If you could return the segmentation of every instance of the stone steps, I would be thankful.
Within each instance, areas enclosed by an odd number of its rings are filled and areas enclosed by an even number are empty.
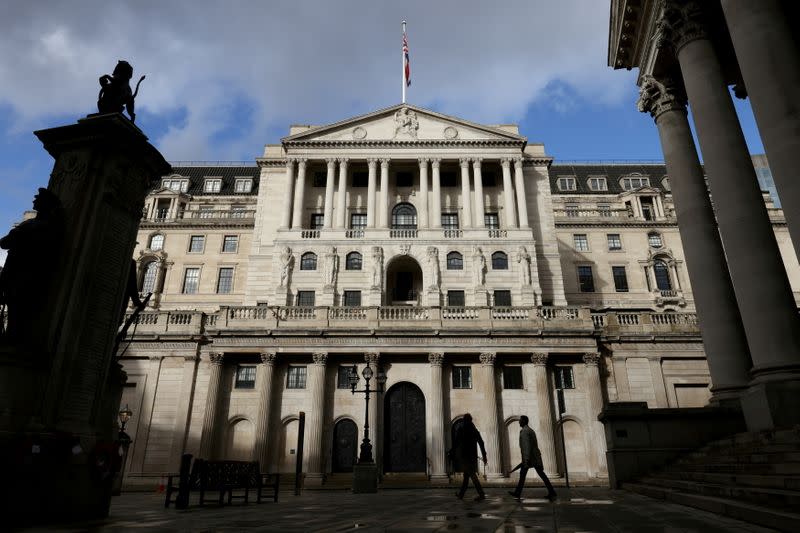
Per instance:
[[[777,508],[782,508],[794,506],[800,506],[800,492],[793,490],[779,488],[752,486],[707,482],[684,479],[667,478],[659,476],[643,478],[640,482],[651,486],[674,489],[679,491],[723,498],[731,498]]]
[[[745,475],[749,474],[760,475],[778,475],[795,476],[800,475],[800,462],[792,463],[783,462],[767,463],[720,463],[715,460],[714,463],[705,464],[701,463],[681,463],[671,465],[665,469],[665,472],[697,472],[720,473],[732,473]]]

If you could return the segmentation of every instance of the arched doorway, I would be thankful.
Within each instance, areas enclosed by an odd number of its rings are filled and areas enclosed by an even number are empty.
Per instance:
[[[425,400],[422,391],[414,384],[407,382],[401,382],[391,387],[385,396],[384,426],[385,430],[384,441],[384,471],[389,472],[426,472]]]
[[[423,283],[422,274],[422,270],[418,262],[410,256],[403,255],[394,258],[390,262],[387,268],[387,300],[390,305],[418,305]]]
[[[450,449],[454,449],[458,433],[464,425],[463,417],[460,417],[451,424]],[[458,453],[453,453],[451,460],[451,464],[452,472],[462,472],[463,468]]]
[[[254,445],[254,428],[252,423],[246,419],[239,419],[232,422],[228,429],[225,456],[225,460],[251,461],[252,457]]]
[[[335,424],[333,432],[332,459],[332,470],[334,473],[341,472],[352,472],[357,454],[357,448],[358,430],[355,422],[349,419],[342,419]]]

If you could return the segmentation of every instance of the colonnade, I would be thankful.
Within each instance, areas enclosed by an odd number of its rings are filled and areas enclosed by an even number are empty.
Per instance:
[[[418,200],[416,204],[418,229],[440,229],[442,209],[441,180],[442,158],[418,158],[419,172]],[[502,186],[504,207],[501,225],[504,229],[529,228],[522,157],[500,158],[503,180]],[[461,214],[459,222],[461,228],[485,228],[485,210],[482,180],[482,166],[487,160],[482,158],[461,158],[459,162],[461,170]],[[343,229],[348,227],[347,217],[348,169],[352,159],[346,158],[328,158],[324,204],[324,229]],[[390,158],[367,158],[368,171],[366,228],[390,228],[390,213],[393,206],[389,197],[389,176]],[[286,188],[284,192],[284,209],[281,221],[281,229],[295,229],[307,227],[304,217],[304,205],[307,183],[306,176],[309,164],[308,158],[288,157],[286,161]],[[380,175],[378,183],[378,168],[380,164]],[[338,188],[336,182],[338,167]]]

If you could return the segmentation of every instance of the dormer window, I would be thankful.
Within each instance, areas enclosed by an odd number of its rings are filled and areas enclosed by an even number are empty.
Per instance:
[[[560,191],[576,191],[576,177],[559,177],[557,180],[557,186]]]
[[[235,180],[234,191],[236,193],[250,193],[252,189],[252,178],[238,178]]]
[[[606,177],[590,177],[587,181],[588,186],[590,190],[595,191],[608,191],[607,181]]]
[[[221,178],[207,178],[204,180],[203,191],[205,193],[219,193],[221,189],[222,182]]]
[[[162,182],[162,187],[169,189],[176,192],[181,192],[185,193],[188,191],[189,181],[188,179],[165,178]]]
[[[649,177],[637,177],[633,176],[631,177],[626,177],[621,179],[620,183],[623,189],[628,191],[636,189],[643,187],[650,186]]]

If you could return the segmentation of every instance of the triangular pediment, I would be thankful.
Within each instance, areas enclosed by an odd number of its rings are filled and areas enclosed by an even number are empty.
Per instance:
[[[310,129],[281,139],[283,143],[322,142],[423,141],[479,141],[517,143],[526,143],[526,137],[495,127],[487,126],[406,104],[400,104],[388,108],[335,123]]]

